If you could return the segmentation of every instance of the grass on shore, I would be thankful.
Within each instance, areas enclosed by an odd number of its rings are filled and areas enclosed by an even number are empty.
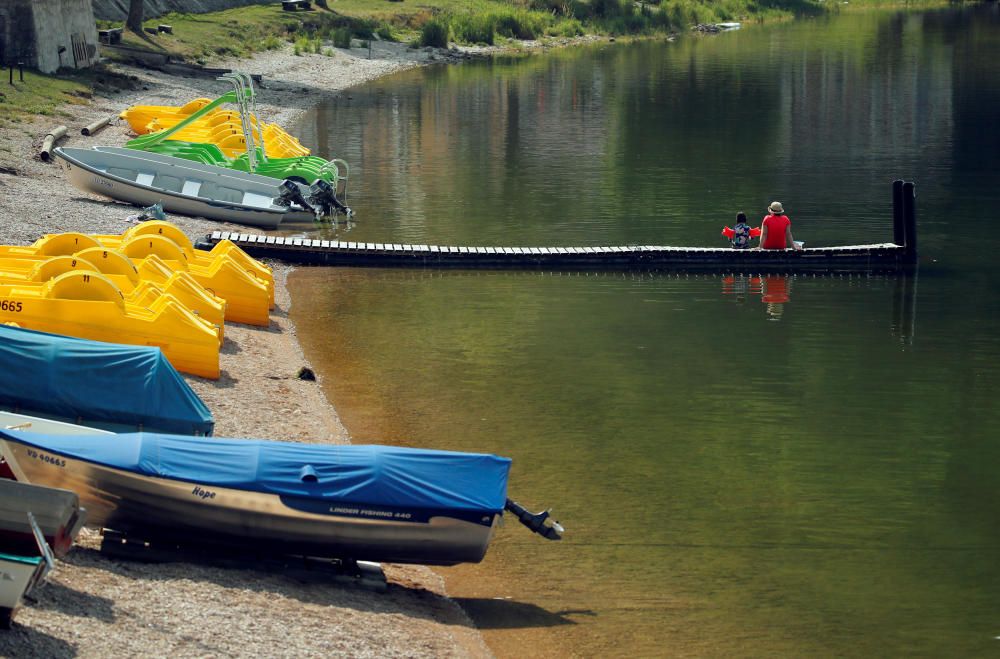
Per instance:
[[[246,6],[207,14],[173,13],[144,22],[149,29],[165,23],[173,26],[173,34],[124,33],[124,46],[160,51],[201,63],[220,56],[244,57],[293,42],[298,53],[321,52],[324,41],[336,47],[348,47],[351,38],[406,41],[414,45],[445,47],[451,42],[492,45],[510,39],[566,38],[589,34],[612,35],[669,33],[684,30],[699,23],[741,20],[752,17],[756,20],[818,14],[827,11],[824,0],[648,0],[642,3],[631,0],[424,0],[420,3],[390,2],[383,0],[328,0],[329,9],[316,6],[312,11],[284,12],[279,4]]]
[[[99,67],[77,71],[61,72],[57,75],[46,75],[30,70],[23,70],[23,82],[18,71],[14,70],[13,85],[10,84],[9,72],[4,69],[0,84],[0,127],[31,119],[50,116],[56,118],[68,116],[65,107],[86,105],[95,93],[133,87],[133,80]]]

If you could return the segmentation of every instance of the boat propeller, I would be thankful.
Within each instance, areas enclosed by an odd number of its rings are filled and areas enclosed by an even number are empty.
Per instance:
[[[310,186],[310,201],[321,207],[325,217],[334,214],[334,212],[342,212],[349,216],[353,214],[353,211],[336,197],[336,191],[330,183],[323,179],[318,179]]]
[[[317,212],[304,198],[298,184],[291,180],[285,179],[278,185],[279,193],[279,201],[284,205],[290,205],[293,203],[298,205],[304,209],[315,214]]]
[[[504,509],[516,515],[520,522],[532,531],[549,540],[561,540],[564,529],[556,520],[550,518],[551,509],[536,513],[532,513],[520,504],[507,497]]]

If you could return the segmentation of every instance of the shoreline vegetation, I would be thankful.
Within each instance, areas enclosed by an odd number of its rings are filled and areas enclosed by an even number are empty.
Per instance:
[[[411,4],[401,0],[318,0],[311,11],[284,12],[278,3],[246,6],[203,14],[173,13],[145,19],[142,35],[124,29],[121,45],[133,50],[171,56],[172,60],[204,65],[222,58],[248,58],[258,53],[283,49],[290,44],[295,55],[316,54],[333,57],[337,51],[382,42],[411,48],[464,49],[476,53],[483,47],[513,54],[537,46],[565,45],[579,40],[670,37],[699,25],[723,22],[760,23],[858,10],[933,7],[948,4],[945,0],[767,0],[650,0],[643,2],[625,0],[427,0]],[[86,105],[95,94],[130,88],[131,82],[104,66],[89,70],[63,70],[51,76],[24,70],[24,83],[0,89],[0,126],[44,116],[58,116],[66,105]],[[102,54],[111,61],[128,61],[133,57],[107,47]],[[98,28],[122,27],[122,22],[97,21]],[[156,28],[163,23],[172,26],[172,33],[158,32]]]

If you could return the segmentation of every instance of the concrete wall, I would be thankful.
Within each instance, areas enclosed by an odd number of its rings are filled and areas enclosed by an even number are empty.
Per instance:
[[[53,72],[62,67],[72,68],[88,66],[95,59],[98,40],[95,22],[90,0],[36,0],[32,4],[34,15],[36,38],[36,65],[39,70],[46,73]],[[71,35],[76,35],[86,43],[86,50],[74,53]],[[60,47],[66,48],[63,53],[57,53]]]
[[[51,73],[62,67],[70,68],[87,66],[96,61],[97,47],[97,33],[90,0],[0,0],[0,47],[5,62],[22,60],[28,66],[44,73]],[[74,56],[74,35],[79,45]],[[59,48],[65,48],[64,52],[59,53]]]
[[[144,18],[155,18],[171,12],[205,13],[254,4],[273,4],[278,0],[144,0]],[[92,0],[94,14],[97,19],[104,20],[125,21],[128,12],[129,0]]]

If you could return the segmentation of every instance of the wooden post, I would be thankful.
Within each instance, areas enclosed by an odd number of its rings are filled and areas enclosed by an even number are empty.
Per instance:
[[[95,134],[108,125],[114,119],[113,115],[108,117],[94,121],[81,129],[81,134],[85,136],[90,136]]]
[[[905,253],[907,262],[912,263],[916,263],[917,259],[917,234],[916,229],[915,186],[913,182],[904,182],[902,191],[903,201],[904,230],[905,240]]]
[[[901,247],[906,244],[906,232],[905,225],[903,221],[903,181],[898,179],[892,182],[892,241]]]
[[[67,127],[64,125],[58,127],[45,136],[40,154],[41,159],[48,163],[51,159],[51,152],[54,146],[55,142],[65,136],[67,132]]]

